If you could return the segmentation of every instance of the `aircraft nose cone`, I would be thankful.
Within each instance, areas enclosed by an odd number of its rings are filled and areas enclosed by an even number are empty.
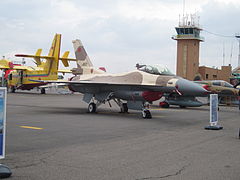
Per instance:
[[[200,85],[188,80],[184,79],[179,79],[176,83],[176,87],[182,95],[189,96],[202,96],[207,94],[209,92]]]

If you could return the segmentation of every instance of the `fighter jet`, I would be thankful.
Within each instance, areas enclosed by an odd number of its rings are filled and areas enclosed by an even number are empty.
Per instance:
[[[194,81],[194,83],[200,84],[200,85],[208,91],[209,91],[209,94],[204,94],[201,96],[207,96],[210,94],[218,94],[219,99],[219,103],[224,104],[230,104],[230,102],[238,104],[236,100],[240,94],[240,89],[237,88],[238,84],[234,86],[225,81],[221,80],[209,80],[207,81]],[[179,96],[175,94],[171,96],[167,96],[165,101],[164,102],[160,102],[160,106],[166,108],[167,108],[171,105],[177,105],[181,107],[181,108],[190,107],[199,107],[203,105],[205,105],[204,104],[195,98],[200,96],[199,95],[189,96]]]
[[[237,88],[238,84],[237,84],[234,86],[227,82],[222,80],[214,80],[210,81],[195,81],[195,83],[201,84],[203,88],[204,88],[212,93],[217,94],[218,94],[219,99],[219,103],[224,104],[231,104],[231,102],[238,104],[237,100],[240,95],[240,89]]]
[[[208,92],[200,94],[198,92],[192,91],[186,91],[188,90],[188,86],[184,91],[186,92],[184,94],[180,93],[164,93],[163,96],[164,98],[160,100],[159,106],[163,108],[167,108],[171,106],[169,105],[177,105],[181,107],[179,108],[192,107],[198,107],[203,105],[203,103],[197,100],[196,97],[197,96],[205,96],[209,93]],[[163,65],[158,65],[160,64],[154,65],[142,65],[136,64],[137,69],[145,72],[149,72],[154,74],[154,72],[159,71],[161,71],[161,74],[170,74],[173,76],[175,76],[168,68]]]
[[[164,73],[161,68],[147,69],[144,71],[140,69],[118,74],[111,74],[94,68],[80,40],[74,40],[73,42],[77,63],[77,68],[73,69],[74,76],[68,81],[60,81],[68,84],[70,90],[84,94],[83,99],[88,105],[88,113],[95,113],[100,105],[108,102],[113,101],[119,106],[122,113],[128,112],[128,109],[138,110],[142,110],[142,118],[152,118],[151,114],[149,110],[149,106],[152,102],[160,99],[164,93],[184,95],[187,94],[201,95],[207,93],[207,91],[199,85],[187,80],[164,71]],[[39,81],[46,83],[55,83],[59,81]]]
[[[212,92],[210,93],[215,93],[219,95],[220,96],[240,96],[240,90],[236,88],[238,84],[235,86],[234,86],[227,82],[222,80],[214,80],[210,81],[196,81],[194,82],[200,84],[207,90]]]

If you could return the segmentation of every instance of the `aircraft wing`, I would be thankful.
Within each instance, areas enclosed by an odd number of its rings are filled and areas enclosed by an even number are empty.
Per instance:
[[[27,70],[27,67],[25,66],[15,66],[11,69],[16,70]]]
[[[0,69],[10,69],[10,67],[9,66],[1,65],[0,64]]]
[[[24,66],[15,66],[12,68],[11,68],[8,66],[0,65],[0,69],[5,69],[18,70],[25,70],[28,68]]]
[[[94,87],[99,88],[104,87],[108,89],[110,89],[113,87],[129,87],[133,89],[140,90],[148,91],[152,91],[169,92],[169,93],[175,90],[175,87],[158,86],[154,85],[150,85],[132,84],[120,84],[116,83],[98,82],[94,82],[86,80],[78,81],[62,81],[56,80],[58,81],[53,81],[35,80],[29,80],[34,82],[49,83],[65,83],[69,85],[71,84],[73,85],[77,85],[81,86],[82,85],[85,87]]]

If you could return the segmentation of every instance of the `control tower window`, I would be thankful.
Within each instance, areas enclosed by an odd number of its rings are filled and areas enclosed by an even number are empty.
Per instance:
[[[184,29],[182,27],[180,30],[180,34],[184,34]]]
[[[193,34],[193,29],[191,28],[189,28],[189,34]]]

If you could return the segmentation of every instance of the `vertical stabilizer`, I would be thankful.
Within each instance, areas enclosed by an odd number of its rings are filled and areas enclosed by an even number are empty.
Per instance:
[[[77,61],[77,68],[72,69],[73,74],[97,74],[104,73],[104,71],[95,69],[94,70],[93,65],[82,43],[79,39],[77,39],[72,41],[73,43],[75,54]]]
[[[81,41],[78,39],[74,40],[73,39],[73,44],[76,57],[77,61],[78,68],[79,67],[93,67],[93,65],[88,56],[83,46]]]
[[[53,41],[50,49],[48,55],[51,58],[47,58],[46,61],[44,68],[46,70],[47,70],[49,75],[52,75],[57,76],[58,72],[59,60],[60,51],[61,41],[61,34],[56,34]]]

